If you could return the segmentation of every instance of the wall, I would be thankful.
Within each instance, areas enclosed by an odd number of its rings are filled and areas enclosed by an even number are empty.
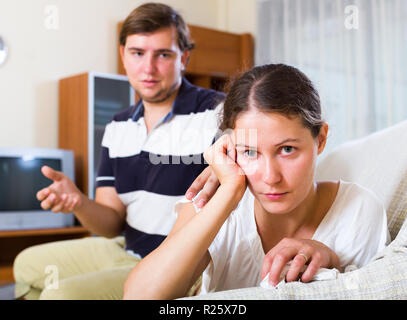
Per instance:
[[[87,71],[93,71],[115,73],[117,56],[116,47],[117,40],[116,31],[117,22],[123,20],[133,8],[146,1],[124,0],[71,0],[67,1],[57,0],[0,0],[0,34],[9,46],[9,56],[5,65],[0,66],[0,146],[57,147],[58,91],[58,79]],[[179,10],[188,23],[234,32],[251,32],[254,18],[246,18],[242,24],[241,14],[251,12],[255,0],[173,0],[167,1],[161,0]],[[56,11],[58,19],[54,19]]]

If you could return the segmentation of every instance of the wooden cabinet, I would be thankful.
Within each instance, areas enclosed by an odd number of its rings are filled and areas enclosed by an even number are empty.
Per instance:
[[[115,114],[121,110],[127,108],[135,102],[134,90],[131,87],[126,76],[120,75],[101,73],[89,72],[61,79],[59,83],[59,148],[73,150],[75,158],[75,178],[78,188],[92,199],[94,198],[95,186],[95,180],[98,166],[102,140],[105,127]]]

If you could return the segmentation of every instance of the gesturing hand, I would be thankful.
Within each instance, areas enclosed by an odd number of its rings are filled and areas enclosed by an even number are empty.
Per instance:
[[[41,171],[45,176],[54,182],[49,186],[37,192],[36,198],[41,202],[41,207],[45,210],[51,210],[56,213],[57,212],[69,213],[75,210],[81,206],[84,196],[71,180],[66,175],[47,166],[42,166]]]
[[[269,272],[269,282],[274,286],[278,284],[281,272],[288,262],[292,261],[285,278],[287,282],[298,280],[300,277],[302,282],[309,282],[314,276],[320,268],[332,268],[334,267],[341,271],[338,257],[332,250],[319,241],[306,239],[301,240],[290,238],[284,238],[265,255],[263,262],[261,276],[263,280]],[[305,266],[305,269],[302,275],[300,273]]]

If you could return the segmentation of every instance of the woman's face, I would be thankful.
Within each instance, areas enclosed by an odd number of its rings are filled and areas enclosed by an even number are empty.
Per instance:
[[[325,145],[327,130],[327,124],[322,127],[320,135],[315,138],[311,135],[311,131],[303,126],[300,118],[296,117],[289,118],[281,114],[275,113],[267,113],[252,109],[238,116],[235,123],[234,136],[237,154],[237,162],[246,174],[249,188],[265,211],[275,214],[282,214],[291,212],[305,200],[314,182],[314,174],[317,155],[322,152]]]

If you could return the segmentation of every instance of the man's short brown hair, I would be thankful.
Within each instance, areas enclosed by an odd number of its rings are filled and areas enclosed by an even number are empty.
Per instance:
[[[194,45],[191,41],[188,27],[178,12],[169,6],[161,3],[146,3],[133,10],[125,20],[122,26],[119,39],[120,45],[124,46],[129,35],[143,33],[152,33],[162,28],[174,26],[177,32],[177,42],[181,51],[193,49]]]

